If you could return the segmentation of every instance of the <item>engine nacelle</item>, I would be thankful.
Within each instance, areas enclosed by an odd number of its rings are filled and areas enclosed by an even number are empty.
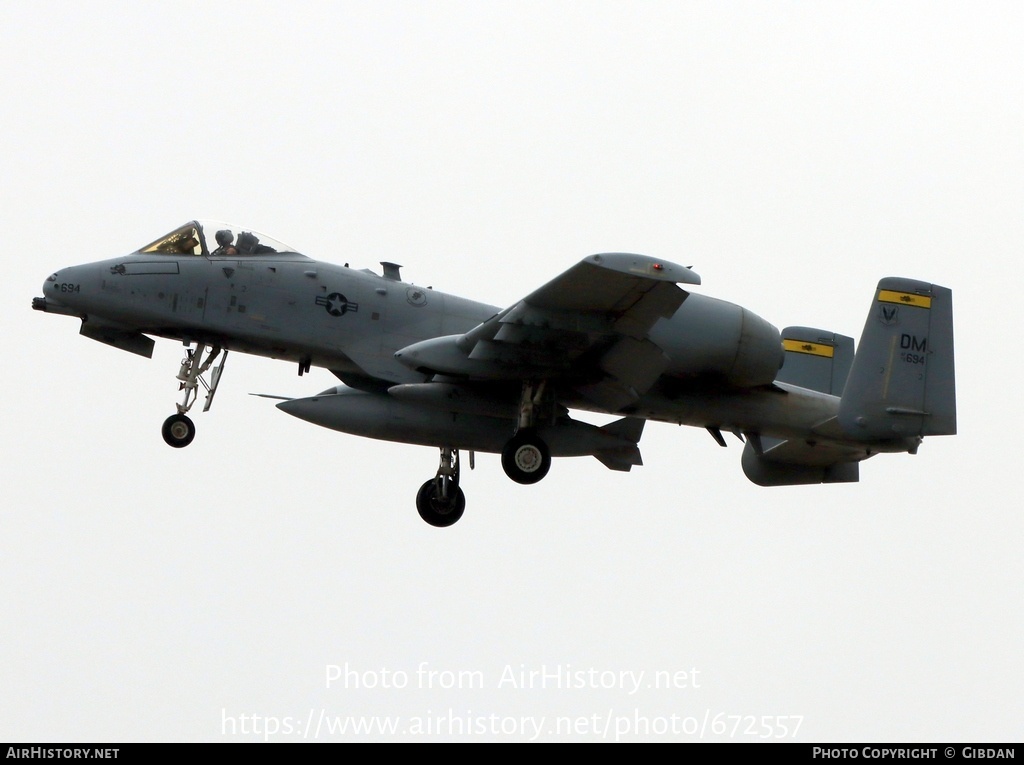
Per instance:
[[[751,311],[731,303],[700,295],[691,294],[672,318],[658,323],[650,333],[650,339],[666,353],[671,362],[664,374],[681,378],[710,378],[734,387],[752,387],[772,383],[782,365],[784,356],[781,334],[778,329]]]

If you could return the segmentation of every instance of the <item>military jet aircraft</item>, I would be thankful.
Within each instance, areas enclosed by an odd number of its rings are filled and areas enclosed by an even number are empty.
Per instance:
[[[309,422],[351,434],[440,448],[440,467],[415,496],[419,515],[432,526],[447,527],[461,518],[466,500],[460,485],[460,452],[500,452],[503,469],[514,482],[531,485],[547,475],[553,457],[592,455],[612,470],[627,471],[642,462],[638,444],[647,419],[703,427],[723,447],[727,431],[745,442],[740,463],[748,478],[762,487],[859,481],[859,462],[880,452],[916,452],[924,436],[956,433],[956,416],[951,289],[912,279],[886,277],[878,283],[856,353],[852,337],[810,327],[777,328],[745,308],[692,291],[701,279],[689,268],[642,255],[617,253],[591,255],[504,310],[402,281],[398,264],[384,262],[382,274],[316,261],[249,229],[193,220],[128,255],[60,270],[47,279],[33,309],[80,318],[83,336],[150,358],[156,336],[180,340],[187,348],[177,376],[183,397],[162,428],[169,446],[186,447],[196,435],[189,413],[203,386],[206,411],[211,406],[229,350],[291,361],[301,375],[313,366],[327,368],[343,383],[310,397],[281,400],[277,408]],[[573,408],[617,416],[602,428],[570,417]]]

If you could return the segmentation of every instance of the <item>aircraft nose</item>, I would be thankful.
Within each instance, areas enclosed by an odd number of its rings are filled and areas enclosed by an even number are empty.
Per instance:
[[[43,297],[33,298],[32,307],[35,310],[51,313],[79,316],[82,315],[69,305],[68,297],[73,297],[76,286],[75,282],[68,281],[66,273],[62,272],[55,272],[48,277],[43,285]]]
[[[59,272],[55,272],[46,279],[43,285],[43,294],[47,297],[52,297],[55,293],[55,286],[59,278]]]
[[[51,304],[60,303],[59,296],[59,288],[60,272],[55,272],[49,276],[43,284],[42,288],[43,298],[33,298],[33,307],[37,310],[46,310],[46,305]]]
[[[48,302],[64,303],[65,304],[69,302],[68,298],[73,296],[76,288],[80,289],[76,280],[69,278],[68,269],[64,269],[50,275],[43,284],[43,295]]]
[[[74,303],[76,297],[83,292],[83,283],[87,281],[90,274],[88,267],[78,266],[72,266],[53,273],[45,281],[43,287],[43,294],[49,299],[53,299],[63,303]]]

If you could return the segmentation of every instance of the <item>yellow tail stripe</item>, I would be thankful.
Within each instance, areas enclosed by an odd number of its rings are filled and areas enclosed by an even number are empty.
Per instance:
[[[818,343],[813,343],[805,341],[792,339],[784,339],[783,344],[784,350],[792,352],[802,353],[830,358],[834,356],[834,347],[830,345]]]
[[[925,308],[929,309],[931,305],[931,297],[926,295],[920,295],[912,293],[908,293],[889,290],[880,290],[878,297],[879,302],[886,302]]]

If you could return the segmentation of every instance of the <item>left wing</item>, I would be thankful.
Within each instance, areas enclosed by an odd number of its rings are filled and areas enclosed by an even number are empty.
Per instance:
[[[395,354],[400,361],[416,370],[473,379],[507,380],[556,378],[568,380],[580,395],[612,412],[638,399],[668,366],[667,356],[647,336],[658,319],[672,317],[689,294],[676,284],[700,284],[700,277],[685,267],[640,255],[617,253],[590,256],[520,301],[462,335],[445,336],[410,345]]]

